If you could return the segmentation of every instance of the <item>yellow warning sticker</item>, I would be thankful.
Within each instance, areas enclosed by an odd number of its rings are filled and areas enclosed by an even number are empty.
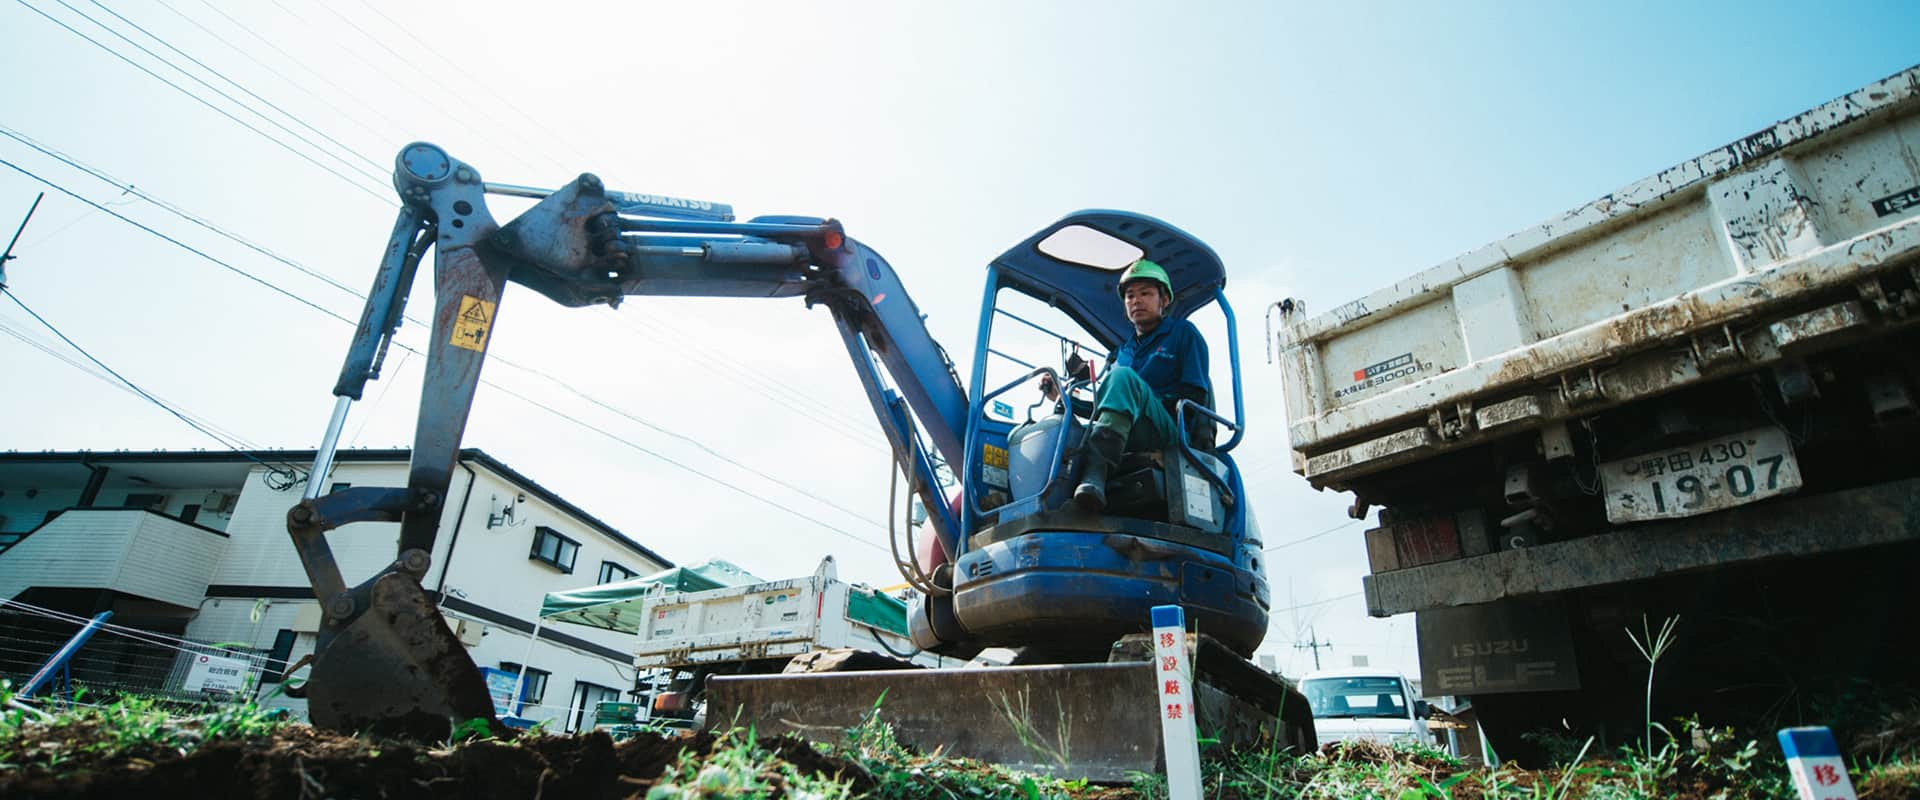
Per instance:
[[[987,443],[983,448],[983,461],[986,466],[1004,469],[1008,466],[1008,450]]]
[[[475,351],[484,351],[491,328],[491,321],[494,316],[496,304],[470,296],[463,296],[452,334],[450,344],[454,346]]]

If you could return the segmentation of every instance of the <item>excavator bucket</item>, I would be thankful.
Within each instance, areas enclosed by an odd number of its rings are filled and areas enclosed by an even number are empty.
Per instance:
[[[455,723],[481,718],[497,728],[492,700],[479,670],[464,647],[419,584],[403,574],[391,573],[381,576],[371,587],[369,608],[337,632],[316,657],[306,689],[311,720],[318,727],[339,731],[364,731],[420,739],[445,739]]]

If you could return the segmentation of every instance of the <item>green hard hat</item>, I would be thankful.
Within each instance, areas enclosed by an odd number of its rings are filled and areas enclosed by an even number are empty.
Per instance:
[[[1175,295],[1167,272],[1158,264],[1142,257],[1129,265],[1123,273],[1118,284],[1119,292],[1123,298],[1127,283],[1138,280],[1152,280],[1158,282],[1166,292],[1170,302]]]

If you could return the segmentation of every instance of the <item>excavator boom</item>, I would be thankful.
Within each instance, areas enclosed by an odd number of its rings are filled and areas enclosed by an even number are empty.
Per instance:
[[[844,235],[837,221],[800,217],[772,217],[737,223],[725,204],[608,191],[596,176],[583,175],[556,192],[484,183],[476,170],[431,144],[414,143],[398,154],[394,182],[403,203],[334,392],[336,402],[302,502],[289,512],[288,528],[324,613],[307,694],[314,724],[337,729],[378,729],[430,738],[467,719],[492,719],[492,705],[473,663],[422,587],[458,453],[506,283],[519,283],[563,305],[617,304],[627,295],[798,297],[830,309],[899,464],[932,515],[932,528],[951,553],[960,527],[938,487],[935,464],[961,462],[965,391],[893,271],[876,253]],[[349,406],[379,374],[419,266],[432,250],[435,310],[407,485],[404,489],[353,488],[321,496]],[[396,559],[377,574],[349,588],[325,538],[333,528],[359,521],[399,522],[401,529]],[[503,226],[493,219],[484,200],[487,193],[542,197],[538,204]]]

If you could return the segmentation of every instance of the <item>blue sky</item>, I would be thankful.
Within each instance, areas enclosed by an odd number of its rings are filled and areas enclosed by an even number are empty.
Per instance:
[[[1263,358],[1260,310],[1286,296],[1326,309],[1920,61],[1920,17],[1911,3],[1316,4],[986,3],[947,4],[469,3],[441,11],[420,3],[67,0],[17,0],[0,10],[0,123],[358,290],[369,281],[393,214],[383,176],[406,140],[435,140],[494,180],[550,186],[591,170],[618,188],[732,202],[740,212],[832,215],[896,265],[939,339],[968,363],[982,267],[993,255],[1069,210],[1101,206],[1150,212],[1208,240],[1226,261],[1241,322],[1252,431],[1242,453],[1268,542],[1283,543],[1344,524],[1345,497],[1313,492],[1289,472],[1277,376]],[[885,458],[830,323],[790,302],[634,301],[618,312],[563,310],[518,290],[504,302],[493,352],[541,369],[627,412],[622,418],[529,375],[491,364],[488,378],[841,529],[838,533],[756,502],[507,396],[482,392],[467,439],[679,561],[727,557],[762,575],[804,574],[829,551],[854,578],[893,583],[884,555]],[[170,402],[264,447],[311,448],[322,430],[348,327],[52,190],[9,265],[11,290],[108,363]],[[145,402],[10,337],[0,337],[2,447],[21,450],[219,447]],[[1297,671],[1311,659],[1291,645],[1313,626],[1340,664],[1354,654],[1413,669],[1411,619],[1368,620],[1356,596],[1365,557],[1356,525],[1272,554],[1277,613],[1268,648]],[[1,157],[350,318],[359,300],[3,138]],[[408,440],[420,364],[400,363],[348,422],[353,445],[386,447]],[[860,513],[858,517],[767,483],[658,430],[664,428]],[[0,216],[13,221],[43,185],[0,167]],[[267,115],[258,118],[81,17],[84,12]],[[204,98],[204,105],[56,25],[34,7]],[[38,342],[50,338],[8,303],[0,322]],[[207,107],[210,103],[290,144],[282,148]]]

